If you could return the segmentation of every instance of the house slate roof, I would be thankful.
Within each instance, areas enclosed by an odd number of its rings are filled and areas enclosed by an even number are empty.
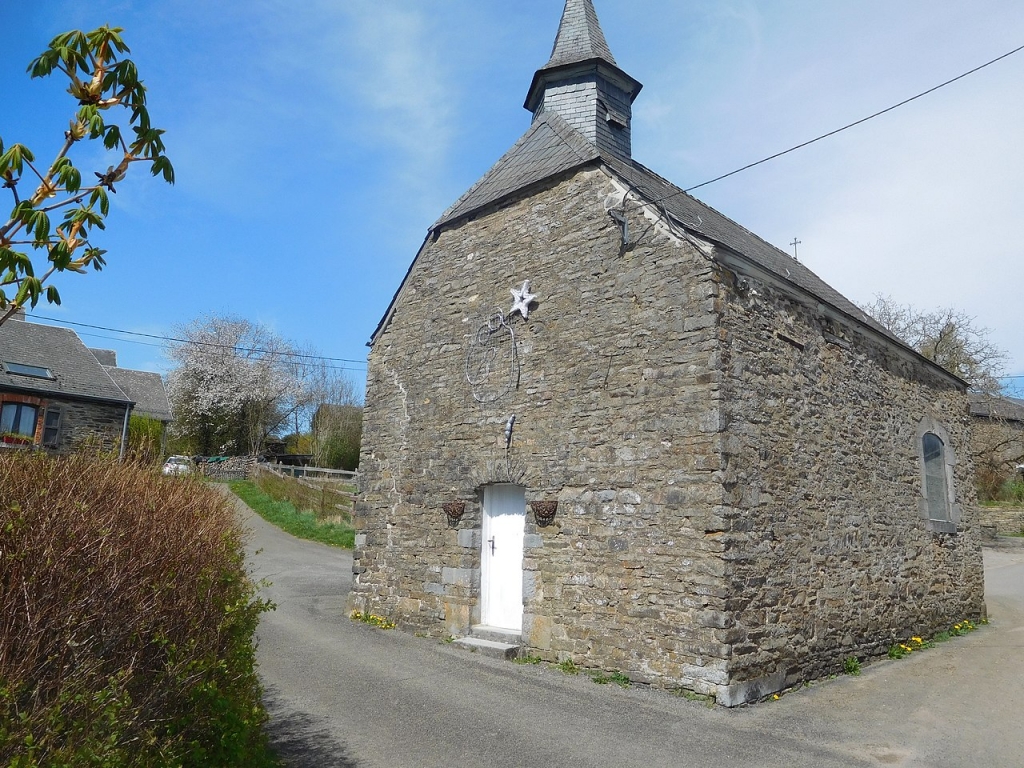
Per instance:
[[[107,373],[124,393],[136,403],[133,414],[147,417],[169,423],[173,419],[170,405],[162,377],[157,373],[108,366],[104,366]]]
[[[1024,399],[975,393],[971,393],[969,397],[970,405],[970,414],[975,417],[1000,419],[1009,421],[1024,422]]]
[[[104,367],[117,367],[116,351],[112,350],[92,348],[88,349]]]
[[[13,390],[45,396],[54,396],[101,401],[118,404],[128,405],[133,402],[117,385],[73,330],[18,320],[12,320],[0,325],[0,361],[47,368],[53,375],[53,380],[9,373],[0,365],[0,390]]]

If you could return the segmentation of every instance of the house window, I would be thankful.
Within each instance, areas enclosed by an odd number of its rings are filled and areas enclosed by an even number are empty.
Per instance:
[[[59,433],[61,417],[61,412],[59,408],[48,407],[45,412],[42,445],[46,447],[57,448],[59,441]]]
[[[9,435],[18,435],[32,438],[35,434],[38,411],[36,406],[20,403],[5,403],[0,410],[0,434]]]
[[[54,380],[55,378],[50,370],[44,367],[10,362],[4,361],[3,366],[5,371],[10,374],[38,378]]]
[[[925,495],[929,519],[933,520],[946,521],[950,519],[946,470],[945,444],[936,434],[929,432],[923,435],[922,441],[924,472]]]

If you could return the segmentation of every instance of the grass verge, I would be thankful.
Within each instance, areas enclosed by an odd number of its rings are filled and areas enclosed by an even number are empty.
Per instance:
[[[348,524],[331,522],[320,522],[315,513],[297,510],[291,502],[277,500],[265,493],[250,481],[233,481],[229,483],[230,489],[255,512],[269,522],[298,538],[319,542],[327,545],[350,549],[354,547],[354,531]]]

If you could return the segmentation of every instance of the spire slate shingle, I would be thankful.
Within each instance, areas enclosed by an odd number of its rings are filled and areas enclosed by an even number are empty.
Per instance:
[[[607,43],[596,13],[592,0],[567,0],[550,60],[543,69],[597,59],[602,59],[613,65],[616,63]]]
[[[545,66],[535,72],[524,106],[537,118],[545,112],[555,112],[601,151],[627,157],[631,156],[631,130],[632,104],[643,85],[618,67],[608,45],[596,14],[593,0],[567,0],[564,9],[551,57]]]

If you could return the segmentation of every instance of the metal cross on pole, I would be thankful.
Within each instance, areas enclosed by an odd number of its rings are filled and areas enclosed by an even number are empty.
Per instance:
[[[795,237],[793,241],[789,244],[794,248],[794,259],[798,260],[797,246],[803,243]]]

